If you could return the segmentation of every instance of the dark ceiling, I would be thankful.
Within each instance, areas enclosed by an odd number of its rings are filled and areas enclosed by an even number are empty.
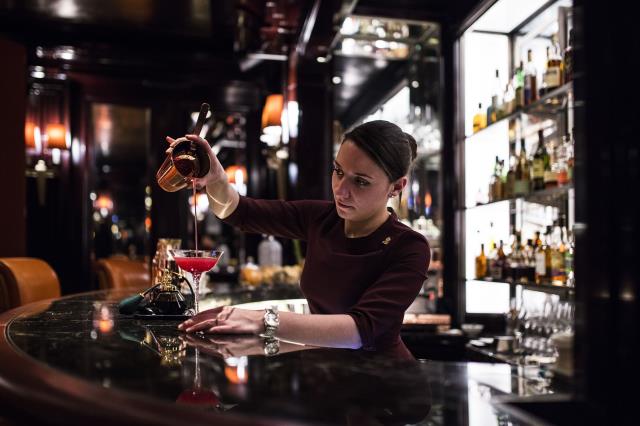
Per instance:
[[[439,22],[452,26],[471,9],[477,0],[279,0],[273,1],[257,0],[53,0],[0,0],[0,33],[28,45],[30,65],[60,66],[64,69],[169,81],[177,78],[258,81],[266,91],[278,91],[283,79],[284,64],[282,60],[291,49],[297,49],[311,60],[326,54],[339,29],[340,17],[346,13]],[[374,88],[381,88],[375,82],[386,82],[398,75],[398,69],[403,67],[402,61],[390,62],[384,66],[359,58],[339,58],[332,65],[335,75],[350,75],[358,84],[334,86],[336,112],[344,114]],[[57,46],[71,46],[76,49],[73,59],[64,61],[52,54]],[[44,48],[45,54],[37,54],[37,47]]]

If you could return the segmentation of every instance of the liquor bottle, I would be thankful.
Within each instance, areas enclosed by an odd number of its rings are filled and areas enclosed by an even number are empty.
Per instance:
[[[539,93],[543,95],[561,86],[562,85],[563,71],[563,66],[562,59],[560,55],[560,49],[555,34],[552,38],[552,46],[547,48],[547,57],[546,68],[543,77],[543,83]]]
[[[532,187],[533,191],[545,189],[544,178],[544,172],[549,162],[549,156],[544,143],[543,130],[538,130],[538,145],[533,157],[531,174],[532,182]]]
[[[487,278],[493,279],[497,262],[498,257],[497,256],[497,246],[495,242],[493,242],[490,247],[491,247],[487,256]]]
[[[564,81],[569,82],[573,80],[574,65],[573,50],[573,46],[572,44],[574,39],[573,36],[573,28],[569,32],[568,43],[565,49],[564,54]]]
[[[500,239],[499,246],[497,249],[492,250],[493,254],[490,258],[489,275],[494,280],[503,280],[503,272],[506,256],[503,249],[503,241]]]
[[[573,182],[574,162],[575,138],[574,140],[575,133],[575,129],[572,130],[569,143],[567,146],[567,172],[568,182]]]
[[[555,156],[556,160],[552,166],[552,170],[554,170],[556,177],[558,186],[563,186],[569,184],[568,167],[568,156],[570,140],[570,134],[565,134],[567,135],[563,136],[562,143],[557,147]]]
[[[515,245],[511,257],[512,262],[511,267],[513,271],[513,277],[515,282],[526,282],[527,280],[525,271],[527,266],[526,260],[524,255],[523,248],[521,242],[521,236],[520,232],[516,232],[515,237],[516,235]]]
[[[530,104],[538,99],[537,86],[537,71],[533,62],[532,54],[532,50],[529,49],[527,52],[527,62],[525,70],[524,87],[524,96],[525,106]]]
[[[524,90],[525,78],[523,61],[520,61],[519,66],[515,71],[513,79],[514,83],[513,84],[515,92],[515,109],[522,109],[525,105],[525,99]]]
[[[499,74],[499,70],[495,70],[495,75],[492,92],[491,102],[487,110],[487,125],[491,124],[496,122],[498,118],[498,110],[499,106],[502,102],[501,89]]]
[[[489,187],[489,201],[496,201],[500,200],[504,198],[503,191],[502,173],[503,163],[504,162],[500,161],[498,156],[495,157],[494,172],[491,177]]]
[[[505,198],[513,198],[515,194],[515,178],[517,163],[516,157],[512,154],[509,161],[509,169],[506,175],[505,182],[503,190],[503,194]]]
[[[528,194],[530,191],[530,176],[529,165],[526,153],[525,142],[524,138],[521,138],[521,146],[515,173],[514,192],[514,196],[520,196]]]
[[[551,284],[561,286],[566,283],[566,273],[564,267],[564,254],[566,250],[566,246],[563,239],[562,224],[562,218],[557,221],[555,221],[552,239],[553,243],[551,254]]]
[[[482,104],[480,102],[478,105],[478,110],[476,114],[474,115],[473,120],[473,133],[475,133],[484,128],[487,126],[487,118],[485,113],[482,108]]]
[[[534,243],[534,247],[536,250],[543,245],[543,243],[540,237],[541,233],[540,231],[536,231],[535,234]]]
[[[544,182],[544,188],[546,189],[553,188],[558,186],[558,182],[557,173],[558,163],[556,154],[553,155],[553,158],[549,153],[547,157],[549,159],[544,166],[544,174],[543,178]],[[552,161],[552,158],[556,160]]]
[[[567,232],[567,249],[565,252],[565,260],[566,282],[567,287],[575,287],[575,280],[573,264],[575,243],[573,233],[568,231]]]
[[[487,274],[487,260],[486,256],[484,252],[484,244],[481,244],[481,250],[479,255],[475,259],[475,273],[476,279],[484,279]]]
[[[514,88],[511,82],[506,85],[503,97],[503,104],[502,109],[498,112],[502,111],[503,117],[512,114],[515,110],[515,93]]]
[[[540,243],[536,248],[534,255],[535,259],[535,280],[536,284],[541,284],[548,280],[547,271],[546,265],[547,265],[546,259],[547,241],[547,235],[545,235],[545,241],[544,245],[541,240]],[[537,239],[539,239],[540,232],[536,232],[537,236]]]
[[[525,260],[525,269],[523,275],[528,283],[533,283],[535,280],[535,251],[534,244],[532,239],[528,239],[526,244],[523,249]]]
[[[550,283],[551,279],[551,272],[552,250],[552,238],[551,226],[546,227],[544,248],[545,260],[545,269],[546,273],[544,277],[545,283]]]

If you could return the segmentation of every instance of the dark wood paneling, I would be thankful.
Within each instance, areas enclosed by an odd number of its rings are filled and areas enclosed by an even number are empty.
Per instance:
[[[333,126],[332,121],[332,96],[330,80],[330,64],[320,64],[312,60],[301,60],[298,71],[298,99],[300,107],[299,136],[297,143],[297,155],[299,175],[296,194],[299,199],[332,199],[332,194],[330,182],[330,168],[332,157]]]
[[[0,257],[21,256],[26,255],[25,188],[25,148],[24,134],[26,106],[26,52],[24,47],[6,39],[0,37],[0,57],[2,61],[0,68],[0,91],[2,98],[0,105],[0,128],[2,132],[2,139],[0,143],[3,161],[0,167],[0,181],[2,185],[2,198],[5,205],[0,210],[0,224],[4,232],[0,240]]]
[[[629,12],[627,3],[620,0],[605,2],[577,0],[575,11],[575,52],[577,77],[575,81],[576,125],[576,244],[577,350],[579,367],[584,374],[585,383],[582,388],[590,406],[604,415],[600,418],[608,424],[637,424],[636,389],[638,384],[640,351],[639,344],[640,263],[638,259],[638,242],[640,238],[640,204],[638,194],[640,183],[640,147],[637,124],[640,108],[637,103],[639,88],[634,79],[623,78],[625,71],[638,69],[637,49],[640,41],[636,27],[636,16]]]

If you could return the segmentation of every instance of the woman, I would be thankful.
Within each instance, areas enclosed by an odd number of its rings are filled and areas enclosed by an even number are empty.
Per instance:
[[[261,233],[307,241],[307,253],[300,286],[308,302],[311,314],[307,315],[285,312],[280,313],[246,310],[227,307],[207,310],[180,324],[179,328],[189,333],[200,331],[208,333],[262,333],[266,331],[282,339],[317,346],[371,350],[410,355],[400,339],[400,330],[405,311],[417,295],[425,279],[430,257],[429,246],[424,237],[399,222],[395,213],[386,207],[389,198],[399,196],[407,183],[407,174],[416,155],[416,141],[395,125],[384,120],[364,123],[345,135],[334,163],[332,178],[332,188],[335,201],[297,201],[257,200],[240,196],[228,182],[226,173],[205,140],[193,135],[186,137],[208,149],[212,167],[208,175],[195,181],[198,186],[206,186],[210,204],[217,217],[245,232]]]

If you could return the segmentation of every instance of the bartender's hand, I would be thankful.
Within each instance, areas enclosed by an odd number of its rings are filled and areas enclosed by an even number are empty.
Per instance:
[[[263,355],[264,351],[263,346],[264,346],[263,339],[256,336],[211,336],[186,335],[180,337],[188,345],[199,349],[203,352],[208,354],[225,358],[255,355]]]
[[[263,311],[240,309],[228,306],[224,306],[204,311],[199,313],[192,318],[180,324],[177,329],[190,333],[201,332],[215,334],[258,334],[264,331]]]
[[[225,170],[216,156],[208,142],[204,139],[196,135],[186,135],[185,137],[189,140],[194,142],[202,147],[208,155],[211,166],[209,172],[203,178],[195,178],[196,187],[200,189],[210,183],[214,184],[217,182],[227,182],[227,176]],[[170,146],[166,151],[167,154],[171,153],[177,141],[167,135],[166,139]]]

